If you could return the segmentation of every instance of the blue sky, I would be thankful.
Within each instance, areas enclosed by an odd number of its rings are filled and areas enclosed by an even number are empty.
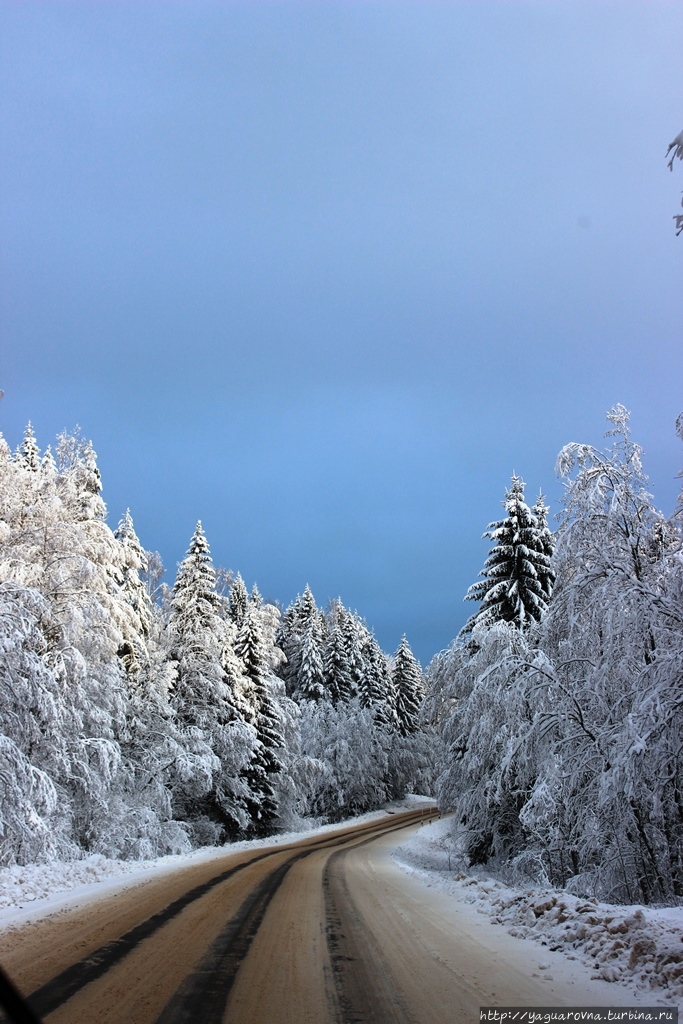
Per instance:
[[[527,480],[529,499],[542,487],[557,510],[561,490],[552,472],[557,451],[570,439],[601,443],[605,411],[618,400],[629,406],[659,506],[672,512],[683,456],[673,423],[683,406],[683,243],[672,227],[683,187],[683,164],[668,172],[663,153],[683,124],[683,7],[677,2],[482,3],[0,3],[0,388],[0,428],[14,446],[31,418],[42,447],[77,423],[96,446],[112,526],[129,505],[144,546],[161,552],[171,578],[200,517],[217,563],[240,571],[268,597],[287,603],[309,582],[320,604],[337,595],[367,618],[385,649],[395,649],[404,630],[423,663],[453,638],[471,609],[461,599],[487,556],[481,532],[494,517],[513,469]]]

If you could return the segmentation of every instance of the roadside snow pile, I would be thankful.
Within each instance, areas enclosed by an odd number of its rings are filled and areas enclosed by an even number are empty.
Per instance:
[[[81,885],[104,881],[119,875],[140,871],[141,862],[111,860],[99,855],[92,855],[82,860],[70,862],[55,862],[39,865],[13,866],[0,869],[0,909],[17,906],[52,896],[57,893],[68,891]]]
[[[492,923],[503,925],[513,937],[534,939],[552,951],[558,951],[593,968],[596,979],[635,985],[640,990],[654,990],[677,999],[683,998],[683,907],[658,909],[641,906],[618,906],[573,896],[561,890],[533,888],[514,889],[489,874],[473,869],[468,874],[453,867],[459,865],[448,819],[444,819],[421,829],[393,852],[394,858],[402,868],[425,876],[429,883],[444,889],[464,902],[475,904],[491,917]]]
[[[672,908],[664,911],[638,906],[614,906],[574,897],[561,891],[536,891],[514,894],[488,895],[493,922],[509,925],[508,930],[513,936],[538,939],[552,950],[565,952],[576,951],[582,961],[594,967],[594,977],[609,981],[634,981],[642,988],[663,988],[676,997],[683,997],[683,908]],[[469,881],[461,872],[461,880]]]

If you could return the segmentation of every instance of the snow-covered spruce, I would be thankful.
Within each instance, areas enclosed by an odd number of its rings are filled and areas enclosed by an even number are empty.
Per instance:
[[[468,621],[461,632],[463,638],[469,637],[476,625],[486,628],[499,621],[511,622],[520,630],[541,619],[546,610],[552,587],[554,576],[550,563],[552,552],[552,536],[548,530],[546,516],[547,510],[541,496],[533,512],[524,500],[524,481],[514,474],[503,503],[507,516],[503,519],[489,524],[483,536],[493,540],[494,544],[480,574],[484,578],[470,586],[465,599],[481,602],[479,609]]]

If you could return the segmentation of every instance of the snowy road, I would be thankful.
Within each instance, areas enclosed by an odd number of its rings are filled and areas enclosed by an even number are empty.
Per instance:
[[[0,937],[0,960],[43,1017],[56,1024],[178,1024],[182,1022],[260,1024],[334,1024],[345,1022],[440,1024],[477,1021],[479,1005],[629,1005],[619,986],[591,980],[585,967],[566,964],[552,976],[534,976],[527,945],[406,874],[390,859],[389,850],[419,824],[424,811],[418,809],[271,848],[239,852],[147,881],[79,909],[71,909]]]

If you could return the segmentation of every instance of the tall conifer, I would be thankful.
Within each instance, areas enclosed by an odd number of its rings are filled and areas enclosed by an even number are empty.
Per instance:
[[[229,595],[229,613],[232,620],[238,628],[242,625],[245,615],[247,606],[248,598],[247,590],[242,577],[239,572],[230,586]]]
[[[417,732],[418,728],[420,706],[424,696],[424,688],[422,672],[419,665],[414,656],[404,633],[395,655],[392,676],[396,694],[397,716],[401,735],[406,736]]]
[[[220,613],[220,598],[215,589],[215,574],[206,537],[198,521],[186,558],[180,565],[171,596],[167,635],[169,653],[176,670],[176,681],[170,697],[180,722],[190,731],[197,730],[208,740],[215,759],[213,766],[207,761],[210,782],[202,797],[198,797],[194,783],[179,792],[182,811],[189,820],[194,820],[200,838],[211,827],[218,827],[231,836],[243,828],[247,820],[244,808],[246,789],[239,776],[253,749],[253,733],[248,730],[233,701],[229,677],[225,669],[226,625]]]
[[[555,579],[555,573],[551,566],[551,561],[554,549],[554,538],[547,521],[547,515],[550,507],[546,505],[544,495],[540,492],[532,510],[535,521],[536,545],[538,551],[547,559],[547,565],[544,559],[537,562],[537,570],[545,598],[547,604],[552,596]]]
[[[302,640],[297,689],[295,695],[298,700],[323,700],[327,698],[327,693],[324,679],[322,638],[317,611],[307,622]]]
[[[277,805],[273,783],[273,777],[282,771],[282,764],[277,752],[284,747],[279,720],[269,689],[269,673],[265,658],[264,643],[260,625],[258,608],[249,602],[235,645],[235,652],[241,660],[250,683],[253,710],[250,722],[256,730],[257,740],[251,760],[243,774],[251,793],[249,804],[252,821],[252,831],[261,835],[269,832],[277,815]]]
[[[325,689],[334,704],[349,700],[352,692],[343,633],[340,623],[336,622],[330,631],[323,652],[323,676]]]
[[[534,621],[539,621],[547,609],[547,596],[543,583],[550,571],[550,558],[539,549],[535,516],[524,500],[524,481],[514,474],[503,504],[508,516],[489,525],[483,536],[493,540],[494,544],[480,574],[484,578],[469,587],[465,600],[481,601],[481,607],[467,622],[460,634],[462,638],[469,638],[475,625],[487,628],[497,621],[507,621],[524,630]]]

